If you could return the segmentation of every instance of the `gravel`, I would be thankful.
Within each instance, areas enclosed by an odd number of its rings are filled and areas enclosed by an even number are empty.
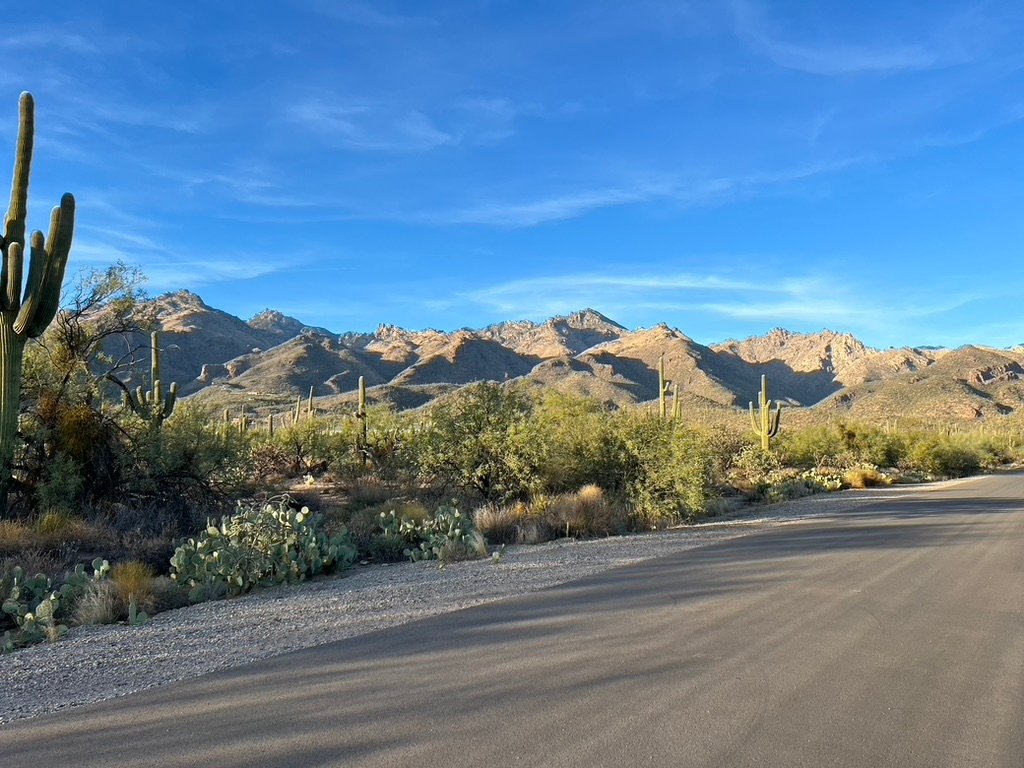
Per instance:
[[[427,617],[541,589],[642,560],[664,556],[806,518],[825,516],[916,491],[908,486],[822,495],[748,511],[733,518],[668,531],[585,541],[563,540],[539,545],[506,547],[500,557],[440,567],[434,562],[360,566],[337,577],[319,579],[294,586],[262,590],[236,599],[210,602],[159,614],[143,626],[108,625],[76,627],[57,643],[40,645],[0,656],[0,723],[72,708],[304,648],[356,636]]]

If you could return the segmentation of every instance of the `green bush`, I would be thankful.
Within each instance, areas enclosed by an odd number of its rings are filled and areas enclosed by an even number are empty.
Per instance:
[[[841,421],[797,430],[789,430],[781,435],[778,441],[779,454],[787,465],[800,468],[827,467],[850,469],[864,464],[879,467],[896,467],[906,454],[906,442],[902,436],[887,432],[875,426]]]
[[[920,436],[913,442],[909,456],[909,465],[913,468],[933,476],[951,478],[965,477],[978,472],[982,465],[982,453],[964,441],[945,436],[926,435]]]
[[[356,552],[345,532],[330,538],[320,530],[320,518],[305,508],[294,510],[286,497],[261,506],[240,504],[237,514],[222,518],[219,526],[210,524],[202,535],[177,548],[171,560],[172,578],[190,587],[189,597],[192,602],[245,593],[254,587],[296,582],[317,574],[347,567],[355,560]]]
[[[491,382],[478,382],[467,386],[438,401],[429,411],[429,422],[421,441],[419,452],[420,471],[443,486],[476,491],[486,501],[501,501],[524,497],[538,485],[537,469],[528,449],[527,424],[533,408],[532,400],[525,394],[514,388]]]
[[[541,394],[520,435],[519,451],[529,457],[529,464],[537,474],[537,485],[549,494],[571,493],[586,485],[598,485],[613,492],[622,490],[624,475],[623,456],[625,452],[622,437],[616,429],[616,418],[599,401],[547,390]]]
[[[682,428],[653,414],[634,411],[619,416],[617,422],[626,452],[623,458],[624,483],[638,523],[646,527],[668,524],[702,515],[715,486],[715,468],[718,461],[711,433],[703,430]]]

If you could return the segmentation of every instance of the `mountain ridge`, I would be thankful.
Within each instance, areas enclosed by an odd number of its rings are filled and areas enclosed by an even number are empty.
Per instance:
[[[334,333],[268,308],[246,321],[207,305],[196,293],[181,291],[152,299],[164,355],[164,378],[178,381],[182,393],[208,402],[253,403],[267,408],[310,393],[326,401],[351,399],[362,375],[378,400],[387,400],[399,407],[414,407],[455,388],[477,380],[520,381],[598,398],[612,407],[649,401],[658,397],[658,365],[663,356],[667,375],[677,386],[684,401],[729,408],[742,407],[756,396],[762,375],[768,375],[772,397],[792,405],[873,417],[881,409],[897,410],[927,391],[964,420],[1011,412],[1024,403],[1024,348],[994,349],[971,344],[957,349],[910,347],[882,350],[871,348],[851,334],[824,329],[816,333],[799,333],[776,327],[764,335],[704,345],[666,323],[630,330],[591,307],[538,322],[527,320],[506,321],[479,328],[411,330],[383,323],[373,333]]]

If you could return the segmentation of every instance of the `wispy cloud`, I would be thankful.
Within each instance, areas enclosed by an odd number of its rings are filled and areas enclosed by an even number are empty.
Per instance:
[[[746,294],[763,288],[756,283],[727,276],[678,272],[674,273],[641,275],[601,273],[566,274],[509,281],[460,294],[460,298],[482,305],[505,316],[533,316],[565,313],[589,306],[610,312],[625,308],[636,310],[640,304],[647,308],[665,307],[667,297],[691,296],[698,294]],[[796,289],[797,284],[783,283],[770,285],[767,291],[786,293]]]
[[[493,200],[467,207],[443,211],[424,211],[412,216],[421,223],[447,224],[477,224],[511,228],[530,227],[549,222],[578,218],[596,210],[657,201],[667,201],[684,207],[716,204],[746,197],[767,188],[784,186],[875,162],[875,156],[865,155],[831,161],[796,166],[792,168],[702,179],[663,175],[636,179],[623,183],[541,197],[535,200],[513,202]]]
[[[452,134],[439,128],[425,113],[416,109],[359,103],[343,103],[313,96],[298,102],[288,110],[288,117],[329,144],[358,151],[418,152],[456,143],[458,139]]]
[[[282,259],[279,253],[265,254],[225,250],[210,258],[199,258],[170,244],[160,224],[127,211],[98,192],[84,195],[78,218],[70,262],[74,268],[101,268],[119,261],[141,268],[149,288],[155,291],[176,290],[184,287],[195,288],[228,280],[244,280],[271,274],[287,268],[300,258]]]
[[[788,38],[778,31],[759,5],[749,0],[731,0],[730,4],[737,36],[755,51],[782,67],[812,74],[829,76],[867,74],[886,74],[904,71],[919,71],[948,66],[966,61],[968,56],[961,46],[932,41],[894,42],[887,44],[852,42],[840,39],[804,41]]]
[[[91,55],[101,53],[101,48],[95,41],[77,33],[39,26],[34,28],[27,28],[6,33],[0,40],[0,50],[9,51],[27,50],[40,51],[52,51],[56,49],[78,55]]]

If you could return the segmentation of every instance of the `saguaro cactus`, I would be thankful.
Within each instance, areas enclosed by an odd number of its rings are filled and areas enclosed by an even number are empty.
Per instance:
[[[356,417],[359,421],[359,431],[357,437],[357,445],[360,450],[365,450],[367,443],[367,426],[366,391],[365,378],[361,375],[358,380],[358,401]]]
[[[11,199],[0,244],[2,252],[2,270],[0,274],[0,515],[6,510],[7,495],[12,481],[12,467],[17,435],[24,347],[28,339],[40,336],[53,319],[59,306],[60,293],[73,237],[75,202],[70,192],[63,195],[59,207],[53,209],[48,237],[38,230],[31,233],[28,277],[23,287],[23,276],[28,192],[34,135],[34,103],[31,95],[25,91],[20,98],[20,118]]]
[[[659,412],[662,419],[667,418],[667,397],[671,389],[672,382],[665,377],[665,370],[664,353],[659,357]]]
[[[758,407],[756,415],[753,401],[748,404],[753,432],[760,437],[762,450],[770,451],[770,439],[778,433],[781,417],[781,403],[777,403],[773,411],[768,394],[767,376],[761,375],[761,387],[758,397]]]
[[[158,332],[153,331],[151,335],[151,352],[150,389],[145,391],[141,385],[133,392],[129,390],[125,392],[124,397],[125,405],[135,413],[158,428],[165,419],[170,416],[176,403],[177,391],[177,382],[171,383],[168,392],[164,394],[160,371],[160,353]]]

